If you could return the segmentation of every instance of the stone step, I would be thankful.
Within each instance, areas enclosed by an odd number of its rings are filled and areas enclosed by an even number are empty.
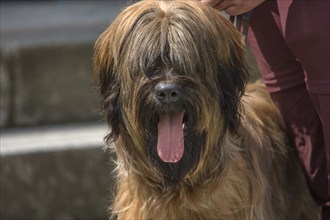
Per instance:
[[[0,127],[10,127],[55,124],[80,122],[97,120],[99,116],[99,103],[92,70],[93,48],[95,42],[98,37],[112,21],[122,8],[127,5],[129,1],[63,1],[1,2],[0,25],[0,52],[1,56],[0,61],[1,70],[0,77],[1,102],[0,113]]]
[[[92,219],[107,219],[107,210],[113,194],[113,185],[112,172],[114,168],[109,152],[105,151],[103,140],[108,131],[107,127],[103,124],[80,124],[78,125],[52,126],[32,128],[9,129],[1,133],[0,138],[1,149],[0,154],[0,219],[38,220],[51,219],[57,220]]]

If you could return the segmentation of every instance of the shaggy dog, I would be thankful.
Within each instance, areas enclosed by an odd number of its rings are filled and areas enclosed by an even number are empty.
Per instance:
[[[241,36],[232,25],[217,11],[196,1],[181,0],[175,1],[153,1],[149,0],[136,3],[122,11],[109,28],[101,35],[96,44],[94,62],[95,71],[100,80],[100,91],[103,103],[102,108],[111,130],[106,139],[108,143],[114,141],[117,158],[117,185],[116,194],[111,210],[113,215],[121,219],[263,219],[269,220],[300,219],[317,219],[318,213],[309,193],[297,160],[291,153],[286,140],[280,115],[261,82],[250,85],[245,89],[248,73]]]

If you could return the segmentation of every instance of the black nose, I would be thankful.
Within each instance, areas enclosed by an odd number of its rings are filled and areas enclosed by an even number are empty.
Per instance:
[[[159,101],[164,102],[170,103],[171,102],[176,102],[180,100],[181,98],[181,86],[178,85],[174,83],[169,83],[159,82],[155,87],[156,96]]]

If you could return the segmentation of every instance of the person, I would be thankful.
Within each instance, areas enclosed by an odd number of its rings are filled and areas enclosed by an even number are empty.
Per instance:
[[[296,148],[300,159],[303,165],[309,187],[314,200],[322,207],[322,219],[330,220],[330,86],[330,44],[330,24],[330,0],[324,0],[216,0],[200,0],[203,2],[230,15],[240,15],[248,12],[252,13],[249,22],[247,37],[247,41],[255,57],[263,79],[274,101],[280,110],[287,128],[289,137]]]

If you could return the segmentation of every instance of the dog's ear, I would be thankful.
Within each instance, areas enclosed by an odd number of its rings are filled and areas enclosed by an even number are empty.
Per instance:
[[[226,49],[225,54],[227,54],[226,59],[222,59],[224,58],[222,54],[218,54],[221,58],[219,59],[217,71],[217,77],[221,109],[225,119],[226,119],[226,126],[230,132],[235,133],[238,129],[240,118],[241,98],[243,94],[244,96],[245,87],[248,81],[249,76],[248,65],[246,59],[245,46],[242,40],[242,36],[233,26],[230,22],[224,19],[224,25],[227,26],[227,37],[223,39]]]
[[[101,101],[102,103],[101,108],[102,112],[106,118],[108,124],[111,129],[110,133],[106,137],[106,141],[114,141],[118,138],[122,124],[121,105],[119,97],[121,88],[120,87],[120,80],[117,73],[115,65],[114,57],[111,42],[112,30],[108,29],[102,34],[96,42],[94,49],[94,73],[97,78],[99,90],[101,97]]]
[[[235,133],[238,128],[240,117],[240,111],[241,101],[240,103],[241,98],[244,93],[245,87],[247,81],[248,75],[247,67],[246,66],[245,61],[237,61],[231,66],[219,66],[219,74],[217,74],[218,78],[220,104],[220,108],[226,120],[226,126],[230,132]]]
[[[106,71],[100,74],[100,90],[103,101],[102,108],[103,113],[106,117],[107,122],[112,131],[107,135],[106,140],[109,141],[113,141],[117,140],[118,136],[119,136],[122,123],[121,105],[119,97],[120,91],[120,81],[116,79],[112,73]]]

